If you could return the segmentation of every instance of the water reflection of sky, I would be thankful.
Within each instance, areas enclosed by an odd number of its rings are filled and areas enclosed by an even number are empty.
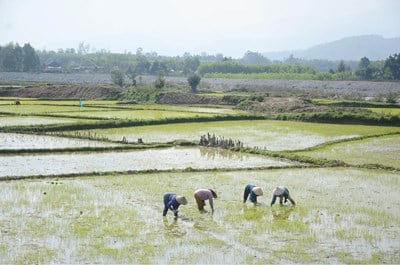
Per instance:
[[[11,149],[36,149],[61,148],[84,147],[107,146],[114,146],[118,144],[115,144],[96,141],[93,141],[82,139],[67,138],[52,136],[35,135],[27,134],[5,133],[0,133],[0,149],[4,149],[8,150]]]
[[[216,155],[212,155],[212,150],[204,150],[197,148],[167,148],[163,149],[154,149],[123,152],[88,153],[32,155],[30,156],[6,156],[0,157],[0,177],[10,176],[51,175],[78,173],[101,172],[126,171],[163,170],[182,169],[191,168],[196,169],[233,168],[256,168],[273,166],[275,167],[292,165],[290,163],[265,157],[247,154],[237,155],[225,150],[215,151]]]

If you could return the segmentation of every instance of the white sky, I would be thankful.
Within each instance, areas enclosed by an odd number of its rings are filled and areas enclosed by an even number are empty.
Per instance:
[[[22,45],[28,42],[36,49],[56,50],[60,48],[77,48],[80,42],[85,42],[97,50],[104,49],[116,52],[134,51],[141,46],[145,52],[154,51],[161,55],[182,55],[185,51],[195,55],[204,52],[211,54],[222,53],[226,56],[241,57],[248,50],[262,52],[301,49],[350,36],[369,34],[377,34],[387,38],[400,36],[400,0],[245,0],[102,0],[0,0],[0,46],[13,41]]]

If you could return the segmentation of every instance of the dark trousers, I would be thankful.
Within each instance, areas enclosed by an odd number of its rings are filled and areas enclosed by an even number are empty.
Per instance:
[[[202,211],[204,210],[205,203],[203,199],[202,201],[197,194],[194,194],[195,199],[199,210]]]

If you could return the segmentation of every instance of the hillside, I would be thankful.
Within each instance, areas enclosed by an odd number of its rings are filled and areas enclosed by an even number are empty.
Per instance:
[[[291,53],[295,58],[313,59],[318,59],[335,60],[356,61],[365,56],[372,60],[384,60],[390,55],[400,52],[400,37],[396,38],[384,38],[378,35],[364,35],[358,36],[349,37],[327,43],[317,45],[304,50],[300,50],[269,52],[263,53],[263,55],[272,60],[281,60],[290,56]]]

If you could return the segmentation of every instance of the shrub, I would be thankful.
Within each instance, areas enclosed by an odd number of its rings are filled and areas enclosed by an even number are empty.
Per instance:
[[[191,92],[196,93],[197,91],[197,86],[199,85],[201,78],[200,76],[194,73],[195,74],[190,75],[187,80],[188,80],[189,85],[191,89]]]
[[[115,69],[111,71],[111,78],[113,83],[121,87],[124,85],[124,73],[121,71],[117,69]]]

